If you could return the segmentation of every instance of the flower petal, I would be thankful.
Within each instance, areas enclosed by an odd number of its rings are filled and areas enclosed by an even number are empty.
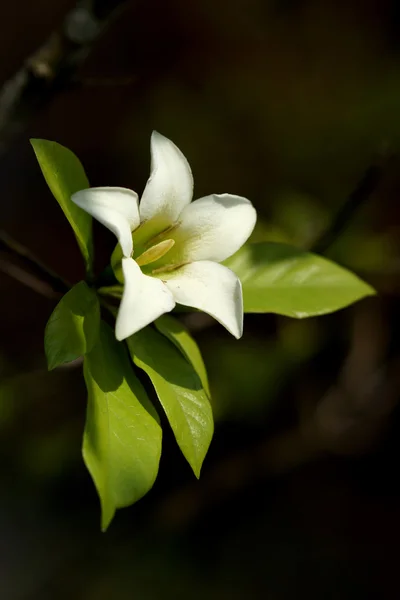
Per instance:
[[[138,195],[133,191],[125,188],[113,187],[96,187],[82,190],[72,195],[72,201],[95,218],[115,234],[121,246],[124,256],[130,256],[133,250],[132,243],[132,236],[131,232],[139,226],[140,222],[138,203]]]
[[[122,258],[122,269],[124,277],[124,289],[116,321],[116,339],[122,340],[132,335],[152,322],[164,313],[169,312],[174,308],[175,302],[171,293],[166,286],[161,280],[147,276],[142,273],[140,268],[132,258]]]
[[[221,262],[233,254],[245,243],[252,232],[256,222],[256,212],[250,201],[243,197],[226,194],[220,195],[211,195],[195,201],[186,207],[181,214],[179,226],[167,236],[175,239],[175,245],[168,255],[168,262],[175,264],[206,260]]]
[[[154,131],[151,138],[151,174],[141,199],[140,206],[140,213],[141,221],[156,219],[158,223],[158,233],[176,222],[184,207],[191,202],[193,191],[193,179],[190,167],[184,155],[171,140]]]
[[[166,285],[172,293],[176,302],[188,306],[201,310],[209,314],[222,324],[229,332],[237,338],[242,337],[243,327],[243,305],[241,283],[237,276],[225,266],[209,261],[201,261],[185,265],[171,272],[166,272],[160,275],[165,281]]]

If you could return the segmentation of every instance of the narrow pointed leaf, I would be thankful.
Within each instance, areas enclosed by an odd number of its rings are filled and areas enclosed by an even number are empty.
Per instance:
[[[196,477],[199,477],[202,464],[210,444],[213,432],[213,419],[211,407],[207,394],[203,388],[199,377],[193,367],[171,342],[153,328],[147,327],[127,339],[128,345],[132,358],[136,365],[145,371],[150,378],[173,431],[179,447],[195,473]]]
[[[247,244],[224,263],[238,275],[242,282],[244,303],[244,311],[251,313],[274,313],[299,318],[315,316],[333,312],[343,308],[367,296],[375,294],[375,290],[353,273],[337,264],[321,256],[295,248],[285,244],[273,243]]]
[[[204,389],[210,398],[210,391],[206,368],[198,345],[182,322],[170,315],[165,314],[155,321],[156,328],[172,342],[182,353],[192,365],[199,377],[202,383]]]
[[[88,394],[88,407],[83,442],[83,458],[94,482],[100,498],[102,513],[101,523],[103,531],[108,527],[117,509],[131,505],[138,500],[150,490],[157,476],[161,451],[162,432],[155,411],[134,372],[123,345],[117,342],[112,331],[106,324],[102,323],[98,342],[85,358],[84,365],[84,373]]]
[[[44,342],[49,371],[58,366],[75,360],[90,351],[94,345],[98,337],[100,318],[100,309],[97,294],[82,281],[66,293],[54,310],[46,326]]]
[[[92,229],[92,217],[72,202],[71,197],[75,192],[89,187],[89,183],[81,163],[72,151],[55,142],[41,139],[31,139],[31,143],[45,179],[53,195],[59,204],[68,220],[74,232],[81,252],[85,262],[87,273],[91,275],[93,258]]]

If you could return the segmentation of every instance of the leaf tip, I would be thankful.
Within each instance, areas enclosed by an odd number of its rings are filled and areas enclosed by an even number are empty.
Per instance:
[[[200,478],[202,464],[197,465],[195,464],[191,464],[192,469],[195,476],[198,481]]]
[[[368,284],[366,284],[367,290],[365,295],[368,296],[374,296],[378,295],[378,291],[375,288]]]
[[[111,523],[112,519],[112,517],[108,519],[103,519],[103,516],[101,519],[101,533],[106,533],[108,528]]]
[[[100,498],[101,502],[101,533],[105,533],[110,525],[115,515],[115,508],[108,506],[105,505],[105,503],[102,498]]]
[[[40,148],[38,148],[46,142],[46,140],[39,138],[30,138],[29,141],[36,155]]]
[[[57,367],[59,363],[55,360],[54,359],[50,352],[47,351],[46,346],[45,349],[45,353],[47,365],[47,369],[49,372],[53,370]]]
[[[361,279],[360,280],[361,284],[362,282],[362,288],[359,293],[357,297],[354,299],[352,303],[362,300],[366,298],[378,295],[378,291],[373,287],[369,284]]]

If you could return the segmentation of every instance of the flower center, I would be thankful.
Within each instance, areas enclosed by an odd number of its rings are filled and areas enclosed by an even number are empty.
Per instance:
[[[138,265],[142,267],[158,260],[161,258],[174,246],[175,242],[173,239],[166,239],[152,246],[146,250],[139,256],[135,260]]]

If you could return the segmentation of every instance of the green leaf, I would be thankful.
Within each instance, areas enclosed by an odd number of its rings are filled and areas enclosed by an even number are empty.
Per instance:
[[[111,258],[111,267],[113,271],[115,277],[119,283],[124,283],[124,279],[122,269],[122,260],[123,256],[122,249],[119,243],[117,243],[112,253]]]
[[[151,327],[147,327],[127,339],[128,346],[134,363],[146,372],[153,384],[161,404],[166,414],[178,444],[182,452],[192,468],[196,476],[199,477],[202,464],[210,444],[213,432],[213,420],[211,406],[206,393],[203,388],[199,377],[193,367],[171,342]]]
[[[235,272],[242,281],[245,313],[263,313],[270,312],[297,318],[302,318],[330,313],[343,308],[367,296],[375,294],[375,290],[351,272],[335,263],[320,256],[283,244],[266,242],[246,245],[233,256],[223,263]]]
[[[117,342],[111,329],[102,321],[98,342],[84,360],[84,373],[88,394],[88,407],[83,442],[83,458],[94,482],[100,498],[102,514],[101,522],[102,530],[106,530],[115,514],[116,509],[131,505],[142,497],[151,489],[157,476],[161,451],[162,433],[155,410],[135,374],[126,353],[124,345]]]
[[[81,252],[84,259],[87,273],[91,276],[93,257],[92,228],[92,217],[72,202],[71,197],[75,192],[89,187],[89,183],[81,163],[72,151],[55,142],[39,139],[30,139],[31,143],[45,179],[53,195],[58,202],[73,229]]]
[[[210,398],[210,392],[206,368],[199,348],[197,344],[187,329],[182,322],[169,315],[165,314],[159,318],[154,323],[157,329],[173,343],[183,354],[193,366],[201,381],[204,389]]]
[[[100,320],[100,308],[98,299],[95,293],[83,280],[66,293],[54,310],[46,326],[44,342],[49,371],[60,365],[73,361],[91,350],[97,340]]]
[[[122,297],[123,292],[123,288],[121,285],[115,286],[106,286],[98,288],[98,293],[102,296],[107,296],[119,299],[119,301]]]

